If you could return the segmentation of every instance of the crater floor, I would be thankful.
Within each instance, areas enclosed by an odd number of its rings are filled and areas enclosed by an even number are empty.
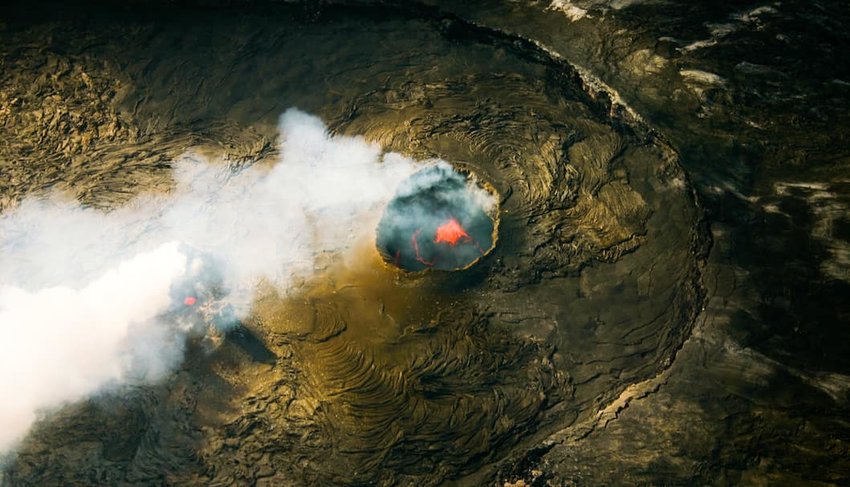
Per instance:
[[[52,188],[68,190],[84,205],[110,211],[142,193],[170,191],[172,162],[188,150],[208,154],[233,170],[272,164],[277,150],[277,118],[293,106],[322,117],[332,133],[359,137],[418,160],[441,159],[484,180],[500,196],[496,247],[463,271],[411,274],[387,264],[372,243],[324,258],[318,271],[286,294],[265,287],[241,333],[227,336],[212,355],[190,342],[183,366],[161,385],[128,388],[64,407],[38,423],[0,477],[11,485],[214,484],[252,485],[531,484],[657,483],[724,482],[798,478],[777,446],[796,427],[813,430],[802,444],[818,443],[832,426],[849,385],[843,362],[794,360],[790,323],[776,317],[784,332],[771,337],[770,321],[814,291],[800,284],[761,293],[777,275],[767,270],[799,242],[824,237],[825,223],[776,243],[766,235],[796,231],[778,216],[837,223],[844,198],[831,175],[814,187],[785,172],[783,187],[763,177],[761,192],[743,183],[737,164],[750,155],[769,153],[745,122],[762,123],[723,90],[735,90],[700,65],[675,68],[667,58],[677,39],[652,44],[669,25],[637,2],[551,2],[494,2],[491,9],[434,1],[414,6],[226,5],[202,8],[169,4],[165,20],[139,3],[93,9],[59,8],[39,18],[15,9],[0,27],[0,212]],[[835,240],[828,260],[801,267],[824,269],[834,298],[846,287],[843,246]],[[800,396],[812,408],[827,408],[824,422],[788,419]],[[758,464],[761,430],[773,431],[767,436],[775,463]],[[833,460],[847,450],[846,425],[830,445]],[[846,461],[823,471],[826,481],[847,477]],[[820,331],[824,344],[842,335]]]

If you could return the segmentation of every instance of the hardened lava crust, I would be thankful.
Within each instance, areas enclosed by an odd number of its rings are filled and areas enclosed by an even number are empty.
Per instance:
[[[673,149],[603,92],[590,90],[572,67],[528,42],[450,18],[391,8],[327,7],[316,17],[301,8],[279,6],[264,12],[222,16],[222,10],[175,9],[175,15],[156,21],[133,7],[5,26],[0,32],[0,107],[6,107],[0,131],[0,154],[5,176],[0,191],[2,210],[48,188],[67,188],[82,204],[110,210],[143,191],[169,191],[170,161],[189,149],[217,154],[237,171],[246,165],[266,163],[275,152],[277,117],[292,105],[321,117],[335,134],[356,135],[418,160],[441,159],[491,185],[498,196],[498,243],[466,270],[420,279],[405,278],[405,271],[386,265],[373,244],[364,250],[356,269],[333,262],[285,296],[270,290],[257,300],[245,327],[253,336],[228,337],[212,355],[191,347],[183,367],[161,385],[133,387],[66,407],[37,425],[4,473],[11,485],[88,484],[354,485],[435,484],[480,473],[546,435],[581,424],[635,383],[654,376],[667,367],[688,334],[701,303],[700,271],[708,241],[696,200]]]

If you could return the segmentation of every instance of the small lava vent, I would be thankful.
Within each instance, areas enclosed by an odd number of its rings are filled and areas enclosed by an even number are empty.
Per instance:
[[[386,261],[400,268],[410,271],[420,271],[432,269],[453,271],[468,268],[492,250],[496,242],[498,222],[498,201],[494,191],[478,182],[472,175],[461,173],[445,162],[438,162],[418,171],[402,183],[387,207],[377,228],[377,247]]]

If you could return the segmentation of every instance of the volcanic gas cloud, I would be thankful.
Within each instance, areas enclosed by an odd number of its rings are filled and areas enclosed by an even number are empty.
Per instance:
[[[84,208],[60,195],[23,201],[0,219],[0,388],[5,396],[0,405],[0,454],[9,450],[25,434],[38,415],[67,402],[123,384],[156,381],[181,360],[186,329],[174,321],[172,310],[190,305],[174,288],[187,280],[187,248],[197,249],[221,267],[216,269],[238,318],[248,312],[256,283],[263,279],[285,292],[295,276],[310,276],[318,253],[342,252],[359,239],[371,238],[371,224],[398,186],[415,171],[416,163],[357,137],[330,136],[320,119],[292,109],[280,117],[280,157],[271,165],[259,164],[240,171],[190,154],[174,164],[175,189],[169,194],[140,195],[128,205],[106,211]],[[463,245],[463,236],[450,227],[445,238],[453,244]],[[395,212],[393,217],[419,222],[422,216]],[[446,164],[431,166],[440,174],[449,170]],[[468,215],[456,215],[462,223]]]

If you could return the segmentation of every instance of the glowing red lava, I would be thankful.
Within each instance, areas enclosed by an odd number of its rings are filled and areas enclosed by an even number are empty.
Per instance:
[[[187,306],[192,306],[196,303],[197,299],[193,296],[187,296],[184,300],[184,304]]]
[[[459,243],[467,245],[474,245],[483,256],[484,252],[480,247],[455,218],[450,218],[448,221],[438,227],[435,232],[434,243],[438,244],[442,243],[454,247]],[[427,260],[423,255],[419,239],[422,232],[422,228],[418,228],[411,236],[410,240],[411,246],[414,251],[416,261],[428,267],[434,267],[442,254],[439,250],[432,260]],[[397,263],[400,258],[400,252],[396,251],[395,260]],[[427,245],[427,241],[423,242]]]
[[[446,243],[454,247],[459,241],[463,241],[463,243],[472,243],[472,238],[464,229],[456,219],[452,218],[450,220],[437,228],[436,233],[435,243]]]
[[[417,239],[421,231],[421,228],[417,229],[411,237],[411,243],[414,249],[416,257],[416,260],[426,266],[430,267],[434,265],[434,261],[428,261],[424,259],[421,255],[419,244]]]

